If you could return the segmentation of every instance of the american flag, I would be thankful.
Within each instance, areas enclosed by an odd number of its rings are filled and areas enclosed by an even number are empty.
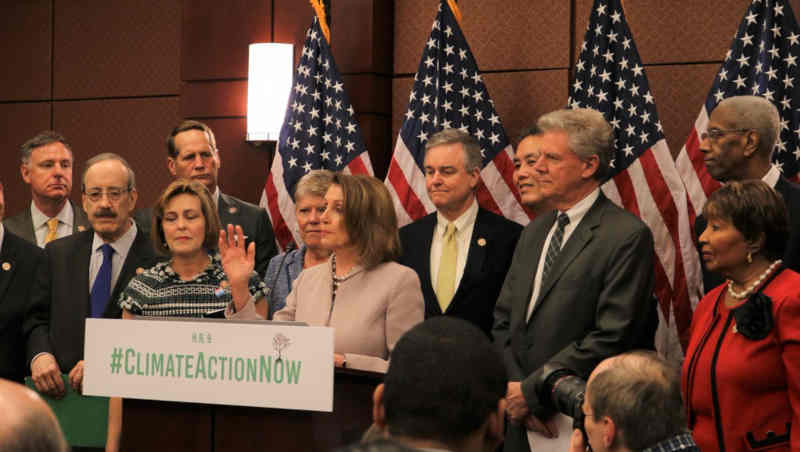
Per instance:
[[[354,111],[344,90],[342,79],[333,58],[328,41],[320,26],[319,19],[315,17],[308,31],[296,73],[277,147],[260,203],[268,212],[279,244],[283,249],[291,242],[300,243],[300,237],[296,226],[295,207],[292,195],[299,179],[313,169],[326,169],[356,174],[374,174]]]
[[[615,136],[615,155],[612,161],[612,178],[602,186],[603,192],[615,202],[640,217],[653,231],[657,258],[655,264],[655,291],[660,303],[660,325],[656,335],[657,349],[669,359],[680,360],[683,355],[681,344],[685,345],[693,307],[698,299],[701,278],[698,256],[693,244],[684,188],[663,135],[655,104],[642,63],[626,21],[620,0],[595,0],[576,69],[575,79],[570,88],[569,108],[592,108],[601,112],[613,127]]]
[[[522,207],[512,181],[513,165],[512,150],[472,54],[459,25],[460,13],[454,2],[442,0],[416,74],[408,105],[385,182],[394,199],[399,225],[405,225],[436,210],[426,193],[424,171],[424,148],[429,137],[442,129],[455,128],[469,133],[479,141],[483,158],[480,184],[476,195],[481,206],[525,225],[530,219]]]
[[[692,221],[696,213],[701,211],[708,197],[719,185],[706,170],[703,159],[703,153],[699,150],[700,136],[706,129],[710,113],[719,102],[728,97],[739,95],[760,95],[771,101],[779,110],[781,130],[772,161],[786,177],[796,180],[800,161],[800,102],[794,104],[800,97],[800,79],[797,79],[800,53],[800,32],[793,12],[788,2],[781,0],[755,0],[749,6],[715,79],[711,90],[688,138],[677,159],[677,166],[688,192]]]

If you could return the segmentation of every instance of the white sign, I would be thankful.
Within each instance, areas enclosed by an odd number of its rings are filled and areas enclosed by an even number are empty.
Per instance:
[[[332,412],[333,407],[333,328],[312,327],[263,322],[245,322],[202,320],[142,320],[86,319],[85,360],[83,390],[86,395],[291,409]]]

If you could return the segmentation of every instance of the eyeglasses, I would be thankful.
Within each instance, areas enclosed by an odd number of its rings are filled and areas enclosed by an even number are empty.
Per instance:
[[[701,140],[704,140],[708,138],[715,142],[727,134],[732,133],[741,133],[750,131],[751,129],[744,128],[738,129],[727,129],[729,130],[714,128],[710,128],[703,132],[700,136]]]
[[[110,202],[117,202],[121,200],[123,194],[129,192],[133,189],[129,187],[124,189],[118,188],[110,188],[104,191],[100,189],[95,190],[91,190],[88,192],[84,191],[84,194],[88,197],[90,201],[94,202],[98,202],[102,199],[104,195],[107,197]]]

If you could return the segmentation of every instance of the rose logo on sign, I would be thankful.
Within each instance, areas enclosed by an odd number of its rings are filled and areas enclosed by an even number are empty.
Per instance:
[[[273,347],[276,352],[278,356],[277,357],[276,362],[282,361],[282,351],[287,348],[291,344],[291,340],[286,336],[281,333],[277,333],[273,338]]]

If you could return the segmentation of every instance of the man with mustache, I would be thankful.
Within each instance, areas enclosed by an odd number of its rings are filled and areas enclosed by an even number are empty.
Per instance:
[[[400,236],[404,254],[398,262],[414,269],[419,276],[425,301],[426,318],[442,315],[454,316],[470,321],[489,335],[492,327],[494,305],[507,272],[522,226],[480,207],[474,195],[480,179],[482,160],[479,143],[468,134],[456,129],[445,129],[431,136],[426,145],[424,166],[427,194],[436,211],[400,229]]]
[[[800,197],[800,187],[782,176],[780,170],[771,164],[772,155],[780,136],[781,124],[777,109],[771,102],[761,96],[735,96],[722,100],[711,113],[706,131],[700,134],[700,151],[704,153],[704,162],[709,174],[718,182],[739,181],[753,179],[760,179],[781,194],[787,207],[790,234],[783,260],[783,264],[796,271],[800,271]],[[705,264],[701,258],[705,291],[707,292],[724,282],[723,278],[717,274],[706,270]],[[699,214],[695,222],[695,230],[698,237],[703,233],[707,224],[706,219]]]
[[[221,192],[218,186],[218,173],[220,165],[219,152],[213,132],[207,125],[198,121],[186,120],[174,128],[167,139],[168,156],[167,161],[168,170],[173,177],[196,180],[206,185],[216,203],[221,225],[225,227],[229,224],[240,225],[244,231],[248,243],[252,241],[256,242],[256,255],[255,270],[263,277],[266,271],[269,261],[277,252],[272,226],[266,211],[262,208]]]
[[[72,189],[73,159],[71,147],[62,135],[53,131],[43,131],[21,145],[21,163],[20,170],[23,180],[30,186],[32,200],[29,209],[5,220],[4,224],[11,232],[43,248],[50,241],[87,229],[89,225],[85,212],[78,206],[74,204],[68,199]]]
[[[30,288],[35,272],[37,264],[42,252],[38,247],[12,233],[0,223],[0,378],[22,382],[24,377],[27,373],[25,362],[25,342],[21,325],[26,311]],[[0,181],[0,222],[3,217],[5,204],[3,186]]]
[[[24,329],[28,337],[27,352],[32,378],[38,391],[60,398],[66,392],[61,372],[69,372],[69,384],[79,391],[83,377],[84,324],[87,317],[121,318],[121,310],[117,303],[118,296],[135,274],[157,263],[150,239],[140,230],[130,216],[137,199],[135,174],[126,161],[116,154],[104,153],[91,158],[87,163],[82,178],[82,201],[92,226],[89,230],[49,243],[46,247],[31,290],[30,308],[24,323]]]

